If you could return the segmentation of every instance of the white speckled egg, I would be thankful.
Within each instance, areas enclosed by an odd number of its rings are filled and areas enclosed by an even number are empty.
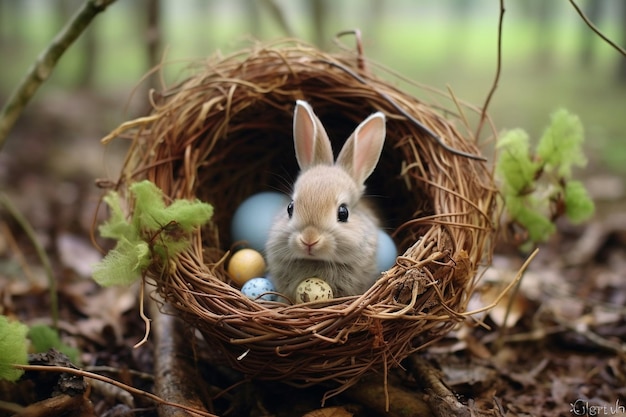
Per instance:
[[[232,280],[240,286],[242,285],[252,278],[261,276],[265,273],[266,265],[265,261],[262,255],[254,249],[244,248],[234,253],[229,261],[227,270]]]
[[[323,279],[315,277],[304,279],[297,287],[296,292],[296,304],[309,302],[331,300],[333,297],[333,291],[329,284]]]
[[[392,267],[395,263],[397,256],[397,249],[395,244],[393,240],[390,235],[383,231],[379,229],[378,234],[377,262],[377,264],[379,271],[385,271]]]
[[[259,299],[269,301],[277,301],[277,294],[269,294],[268,292],[276,291],[274,286],[270,280],[266,278],[261,277],[257,277],[249,280],[245,283],[241,289],[242,294],[251,299]]]
[[[260,192],[249,197],[240,204],[233,216],[231,223],[231,232],[233,241],[246,241],[249,247],[258,251],[263,252],[272,225],[276,216],[281,210],[285,210],[290,200],[289,196],[276,192]]]

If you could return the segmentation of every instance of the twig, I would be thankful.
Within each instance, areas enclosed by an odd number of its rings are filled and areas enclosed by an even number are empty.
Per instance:
[[[482,107],[480,120],[476,132],[475,137],[477,141],[487,116],[487,109],[498,86],[500,78],[502,66],[502,39],[504,14],[505,12],[504,0],[500,0],[500,10],[498,22],[497,51],[497,58],[496,71],[492,85],[488,94]]]
[[[90,378],[116,386],[134,395],[142,396],[162,405],[165,405],[179,408],[194,414],[207,417],[218,417],[211,413],[191,407],[163,400],[163,399],[153,394],[133,387],[107,377],[82,370],[61,366],[33,365],[20,365],[14,364],[13,367],[26,371],[47,372],[65,373],[86,378]]]
[[[558,323],[571,331],[584,337],[591,342],[599,346],[615,353],[618,355],[622,356],[626,355],[626,343],[620,343],[619,339],[615,340],[616,341],[605,338],[589,329],[588,326],[578,322],[573,322],[561,318],[555,315],[554,320]]]
[[[334,41],[339,47],[343,47],[339,40],[342,37],[348,35],[353,35],[355,38],[356,57],[357,63],[357,68],[362,71],[366,71],[363,46],[361,29],[353,29],[339,32],[335,37]]]
[[[16,415],[22,412],[25,408],[25,407],[19,404],[7,401],[1,400],[0,401],[0,410],[2,411],[6,411],[14,415]]]
[[[145,325],[145,329],[144,336],[140,341],[133,346],[133,348],[137,348],[141,346],[146,343],[150,334],[150,329],[151,319],[145,315],[144,307],[144,303],[145,297],[144,298],[145,288],[145,277],[142,277],[142,281],[140,287],[140,292],[139,296],[140,300],[139,309],[139,313]]]
[[[621,54],[626,57],[626,50],[621,47],[611,40],[606,36],[591,22],[580,8],[575,2],[574,0],[569,0],[569,2],[574,8],[578,14],[589,28],[597,35]]]
[[[486,158],[484,157],[455,149],[444,143],[442,139],[434,132],[414,117],[397,103],[387,94],[381,91],[374,89],[375,92],[416,126],[420,128],[425,134],[433,139],[436,143],[447,151],[460,156],[475,160],[486,161]],[[339,63],[325,60],[319,62],[322,62],[339,69],[343,71],[362,84],[367,85],[367,81],[362,77],[352,70]]]
[[[522,279],[523,275],[530,263],[538,253],[540,249],[536,248],[529,256],[520,268],[514,279],[509,283],[493,302],[486,306],[468,312],[460,313],[464,316],[469,317],[483,312],[492,310],[502,299],[514,286],[518,285],[518,282]]]
[[[46,253],[43,247],[38,240],[35,232],[29,222],[13,204],[9,198],[1,192],[0,195],[0,206],[4,206],[9,213],[15,220],[26,234],[33,246],[43,266],[48,281],[49,287],[50,306],[52,319],[54,328],[58,330],[58,304],[57,285],[49,258]]]
[[[66,26],[61,30],[28,70],[23,79],[13,92],[0,113],[0,150],[4,144],[9,132],[14,125],[27,104],[41,85],[48,79],[60,58],[65,52],[83,32],[97,14],[104,10],[116,0],[87,0]]]
[[[420,384],[422,388],[427,394],[426,399],[432,411],[432,415],[442,416],[470,417],[471,413],[468,407],[460,402],[457,397],[443,381],[443,373],[422,357],[417,354],[413,354],[406,359],[406,367]]]
[[[165,311],[160,311],[159,304],[164,301],[157,296],[157,299],[150,297],[147,301],[150,314],[154,319],[154,371],[155,375],[154,392],[165,400],[189,406],[199,410],[208,411],[202,400],[204,392],[196,361],[189,338],[193,331],[184,325],[181,319],[173,315],[173,309],[168,309],[168,305],[163,306]],[[177,410],[169,407],[162,407],[159,411],[159,417],[180,417],[181,413]]]

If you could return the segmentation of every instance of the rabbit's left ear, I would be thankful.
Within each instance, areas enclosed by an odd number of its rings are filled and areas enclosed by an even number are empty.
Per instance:
[[[347,171],[358,184],[363,184],[373,171],[377,164],[381,154],[386,134],[385,121],[384,113],[376,112],[359,124],[342,148],[337,159],[337,164]]]

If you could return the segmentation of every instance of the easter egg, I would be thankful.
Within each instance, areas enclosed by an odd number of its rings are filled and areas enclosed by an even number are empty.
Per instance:
[[[321,278],[311,277],[300,282],[296,289],[296,304],[318,301],[331,300],[333,297],[333,291],[329,284]]]
[[[242,285],[252,278],[261,276],[265,273],[266,265],[262,255],[254,249],[244,248],[234,253],[229,261],[227,270],[232,280],[239,285]]]
[[[385,271],[392,267],[395,263],[397,256],[397,249],[395,244],[391,236],[382,230],[378,229],[377,265],[380,272]]]
[[[289,196],[276,192],[260,192],[249,197],[241,203],[234,213],[231,223],[231,233],[233,241],[246,241],[248,246],[260,252],[263,252],[271,227],[274,222],[277,215],[281,210],[285,210],[290,200]]]
[[[241,290],[242,294],[251,299],[259,299],[269,301],[277,301],[277,294],[269,294],[268,292],[276,291],[274,286],[270,280],[266,278],[261,277],[257,277],[249,280],[242,286]]]

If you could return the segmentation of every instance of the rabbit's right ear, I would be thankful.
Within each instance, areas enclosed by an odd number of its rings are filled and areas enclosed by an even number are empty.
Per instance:
[[[331,144],[327,134],[321,122],[314,113],[310,105],[305,101],[301,100],[297,100],[294,113],[293,128],[294,143],[296,158],[301,169],[305,169],[315,165],[333,165],[333,154]]]

